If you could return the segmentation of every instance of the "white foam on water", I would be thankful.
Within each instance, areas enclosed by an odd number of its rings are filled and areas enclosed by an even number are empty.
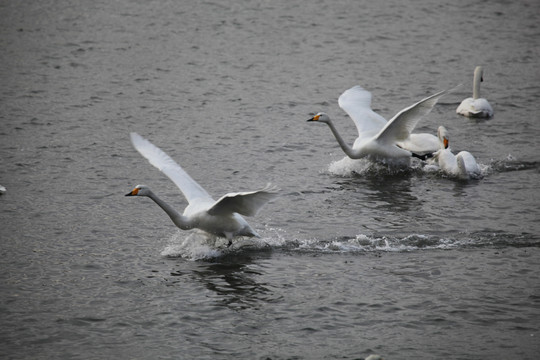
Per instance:
[[[362,174],[368,171],[375,164],[370,161],[363,159],[354,160],[348,157],[344,157],[343,159],[336,161],[332,162],[328,167],[328,172],[334,175],[341,176],[348,176],[355,173]]]
[[[330,164],[327,169],[328,173],[336,176],[345,177],[356,175],[359,176],[391,176],[411,172],[422,174],[434,174],[446,178],[454,178],[441,171],[437,164],[423,163],[414,159],[411,162],[410,166],[406,167],[389,163],[389,164],[376,163],[367,159],[353,159],[345,157],[340,160],[335,161]],[[490,174],[494,166],[478,163],[480,170],[480,174],[471,176],[471,179],[481,179]]]
[[[216,237],[200,231],[193,231],[188,233],[179,231],[170,236],[168,243],[161,253],[162,256],[174,258],[179,257],[192,260],[202,260],[215,258],[222,255],[222,248],[226,246],[227,242],[226,239],[221,239]],[[220,243],[221,240],[224,242],[222,247]]]
[[[421,162],[414,159],[411,161],[410,165],[405,165],[402,163],[394,163],[390,162],[386,163],[375,162],[368,159],[352,159],[348,157],[343,157],[345,158],[330,163],[327,169],[327,172],[336,176],[346,177],[354,175],[359,175],[361,176],[365,175],[369,176],[378,175],[389,176],[412,172],[419,170],[422,166]]]
[[[194,230],[190,232],[180,231],[176,232],[170,236],[168,243],[160,254],[165,257],[174,258],[182,258],[190,260],[210,260],[232,254],[249,251],[261,251],[284,246],[287,241],[281,230],[277,229],[267,228],[265,232],[272,231],[271,237],[264,236],[261,238],[251,238],[245,237],[235,238],[229,247],[227,239],[215,236],[198,230]]]
[[[403,237],[381,236],[359,234],[352,238],[341,238],[330,240],[309,239],[290,241],[289,246],[290,250],[294,250],[311,252],[334,253],[355,253],[378,252],[407,252],[411,251],[440,249],[444,250],[457,248],[461,246],[468,246],[471,242],[454,239],[450,239],[433,235],[413,234]]]

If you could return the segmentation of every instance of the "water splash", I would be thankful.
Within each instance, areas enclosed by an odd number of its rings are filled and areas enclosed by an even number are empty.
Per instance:
[[[521,161],[515,157],[511,154],[508,154],[506,158],[502,160],[496,160],[492,159],[486,170],[488,172],[506,172],[517,171],[534,170],[532,169],[540,170],[540,162],[536,161]]]
[[[265,229],[273,232],[272,236],[261,238],[236,238],[231,246],[227,248],[227,240],[198,231],[188,233],[178,232],[171,235],[169,242],[160,255],[171,258],[182,258],[195,261],[202,260],[214,260],[218,258],[256,252],[280,249],[286,251],[314,253],[346,253],[409,252],[429,250],[445,250],[490,247],[540,247],[540,238],[533,234],[523,234],[487,233],[482,232],[472,233],[455,233],[447,235],[411,234],[404,236],[359,234],[353,237],[341,237],[333,239],[294,239],[278,229]]]
[[[454,178],[460,180],[464,180],[456,176],[451,176],[440,170],[437,164],[426,163],[413,159],[409,167],[395,166],[397,165],[376,163],[366,159],[353,159],[345,157],[342,159],[331,163],[328,167],[328,172],[333,175],[342,177],[357,176],[392,176],[409,174],[426,175],[434,175],[446,178]],[[498,169],[504,169],[501,171],[512,171],[508,169],[508,162],[504,161],[503,167],[497,163],[486,165],[478,162],[480,173],[471,175],[471,180],[479,180],[490,174]],[[516,168],[520,170],[523,168],[531,168],[524,165],[510,166],[511,169]]]
[[[379,236],[360,234],[352,238],[347,237],[330,240],[305,240],[296,242],[296,249],[290,248],[293,250],[313,252],[336,253],[355,253],[378,252],[404,252],[421,250],[426,249],[451,249],[459,246],[458,242],[435,236],[416,234],[409,235],[402,238],[389,236]]]
[[[495,233],[457,233],[450,236],[419,234],[411,234],[403,237],[395,236],[358,234],[354,237],[345,237],[329,240],[311,239],[297,240],[289,242],[287,247],[289,251],[324,253],[361,253],[384,252],[408,252],[428,250],[445,250],[490,247],[536,247],[540,246],[540,239],[532,234],[522,234],[518,235]]]
[[[281,246],[285,240],[283,237],[261,238],[236,238],[229,247],[227,239],[208,234],[202,231],[195,230],[188,233],[182,231],[178,231],[170,236],[168,243],[161,253],[162,256],[170,258],[182,258],[195,261],[200,260],[210,260],[230,255],[236,255],[250,251],[262,251]]]
[[[219,238],[199,231],[194,231],[187,234],[183,232],[178,231],[171,236],[167,245],[161,253],[162,256],[173,258],[180,257],[192,260],[206,260],[218,257],[222,255],[222,250],[219,245]],[[222,245],[225,247],[226,243]]]
[[[352,159],[348,157],[345,157],[339,160],[332,162],[328,167],[327,171],[333,175],[344,177],[355,175],[364,175],[368,176],[373,175],[396,175],[409,173],[417,171],[421,168],[421,163],[413,160],[410,166],[404,166],[400,164],[394,164],[390,163],[386,164],[371,161],[367,159]]]

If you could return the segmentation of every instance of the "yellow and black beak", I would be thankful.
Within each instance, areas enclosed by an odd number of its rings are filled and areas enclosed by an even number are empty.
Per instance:
[[[313,121],[318,121],[320,117],[320,115],[315,115],[315,116],[307,120],[308,122]]]
[[[139,188],[136,188],[132,190],[132,191],[125,195],[126,196],[136,196],[138,194]]]

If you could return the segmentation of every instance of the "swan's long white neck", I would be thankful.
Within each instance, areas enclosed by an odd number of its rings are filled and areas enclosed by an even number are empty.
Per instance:
[[[146,196],[151,199],[166,212],[176,226],[183,230],[188,230],[194,228],[189,220],[189,219],[181,214],[164,201],[162,200],[150,190]]]
[[[447,145],[445,142],[446,130],[446,129],[441,126],[438,129],[437,133],[439,141],[439,145],[442,150],[446,149]]]
[[[464,159],[458,154],[457,158],[456,156],[457,171],[457,175],[461,178],[467,178],[469,177],[467,169],[465,163]]]
[[[482,67],[476,67],[474,72],[473,87],[473,99],[477,100],[476,99],[480,98],[480,84],[482,80],[483,72],[483,71]]]
[[[331,121],[327,121],[326,123],[330,128],[332,132],[340,146],[347,156],[348,156],[353,159],[358,159],[364,156],[357,151],[356,151],[346,143],[337,130]]]

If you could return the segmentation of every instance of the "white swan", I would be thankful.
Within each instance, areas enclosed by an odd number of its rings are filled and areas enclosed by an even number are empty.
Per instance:
[[[161,171],[173,181],[180,189],[189,203],[182,215],[158,197],[146,185],[138,185],[125,196],[147,196],[159,205],[167,214],[176,226],[183,230],[196,228],[217,236],[227,238],[231,244],[233,238],[238,236],[261,237],[250,226],[240,214],[247,216],[254,216],[262,206],[277,195],[277,189],[269,186],[261,190],[249,192],[228,193],[216,201],[171,158],[163,151],[136,133],[130,133],[131,139],[133,145],[150,163]]]
[[[429,134],[410,134],[421,118],[429,113],[440,97],[449,91],[441,91],[418,102],[398,112],[393,118],[388,121],[371,109],[371,93],[359,86],[354,86],[343,93],[338,100],[339,106],[347,112],[356,125],[359,135],[352,147],[347,144],[337,131],[329,117],[326,113],[320,112],[307,121],[318,121],[328,125],[342,149],[351,159],[358,159],[366,157],[372,160],[384,162],[408,163],[409,159],[413,156],[425,159],[425,155],[435,152],[440,147],[436,136]]]
[[[6,189],[4,186],[0,185],[0,195],[4,194],[7,190]]]
[[[440,170],[451,176],[462,178],[462,179],[477,178],[481,175],[481,171],[473,155],[467,151],[461,151],[455,156],[448,147],[449,141],[449,137],[448,132],[445,127],[441,126],[438,129],[438,135],[440,142],[440,149],[433,154],[433,158],[429,162],[438,164]]]
[[[491,106],[488,101],[484,98],[480,98],[480,84],[483,80],[483,69],[481,66],[477,66],[474,71],[473,88],[473,97],[467,98],[462,101],[456,110],[458,114],[469,117],[480,117],[487,118],[493,116],[493,110]]]
[[[369,356],[364,359],[366,360],[384,360],[383,357],[377,354],[373,354],[369,355]]]

